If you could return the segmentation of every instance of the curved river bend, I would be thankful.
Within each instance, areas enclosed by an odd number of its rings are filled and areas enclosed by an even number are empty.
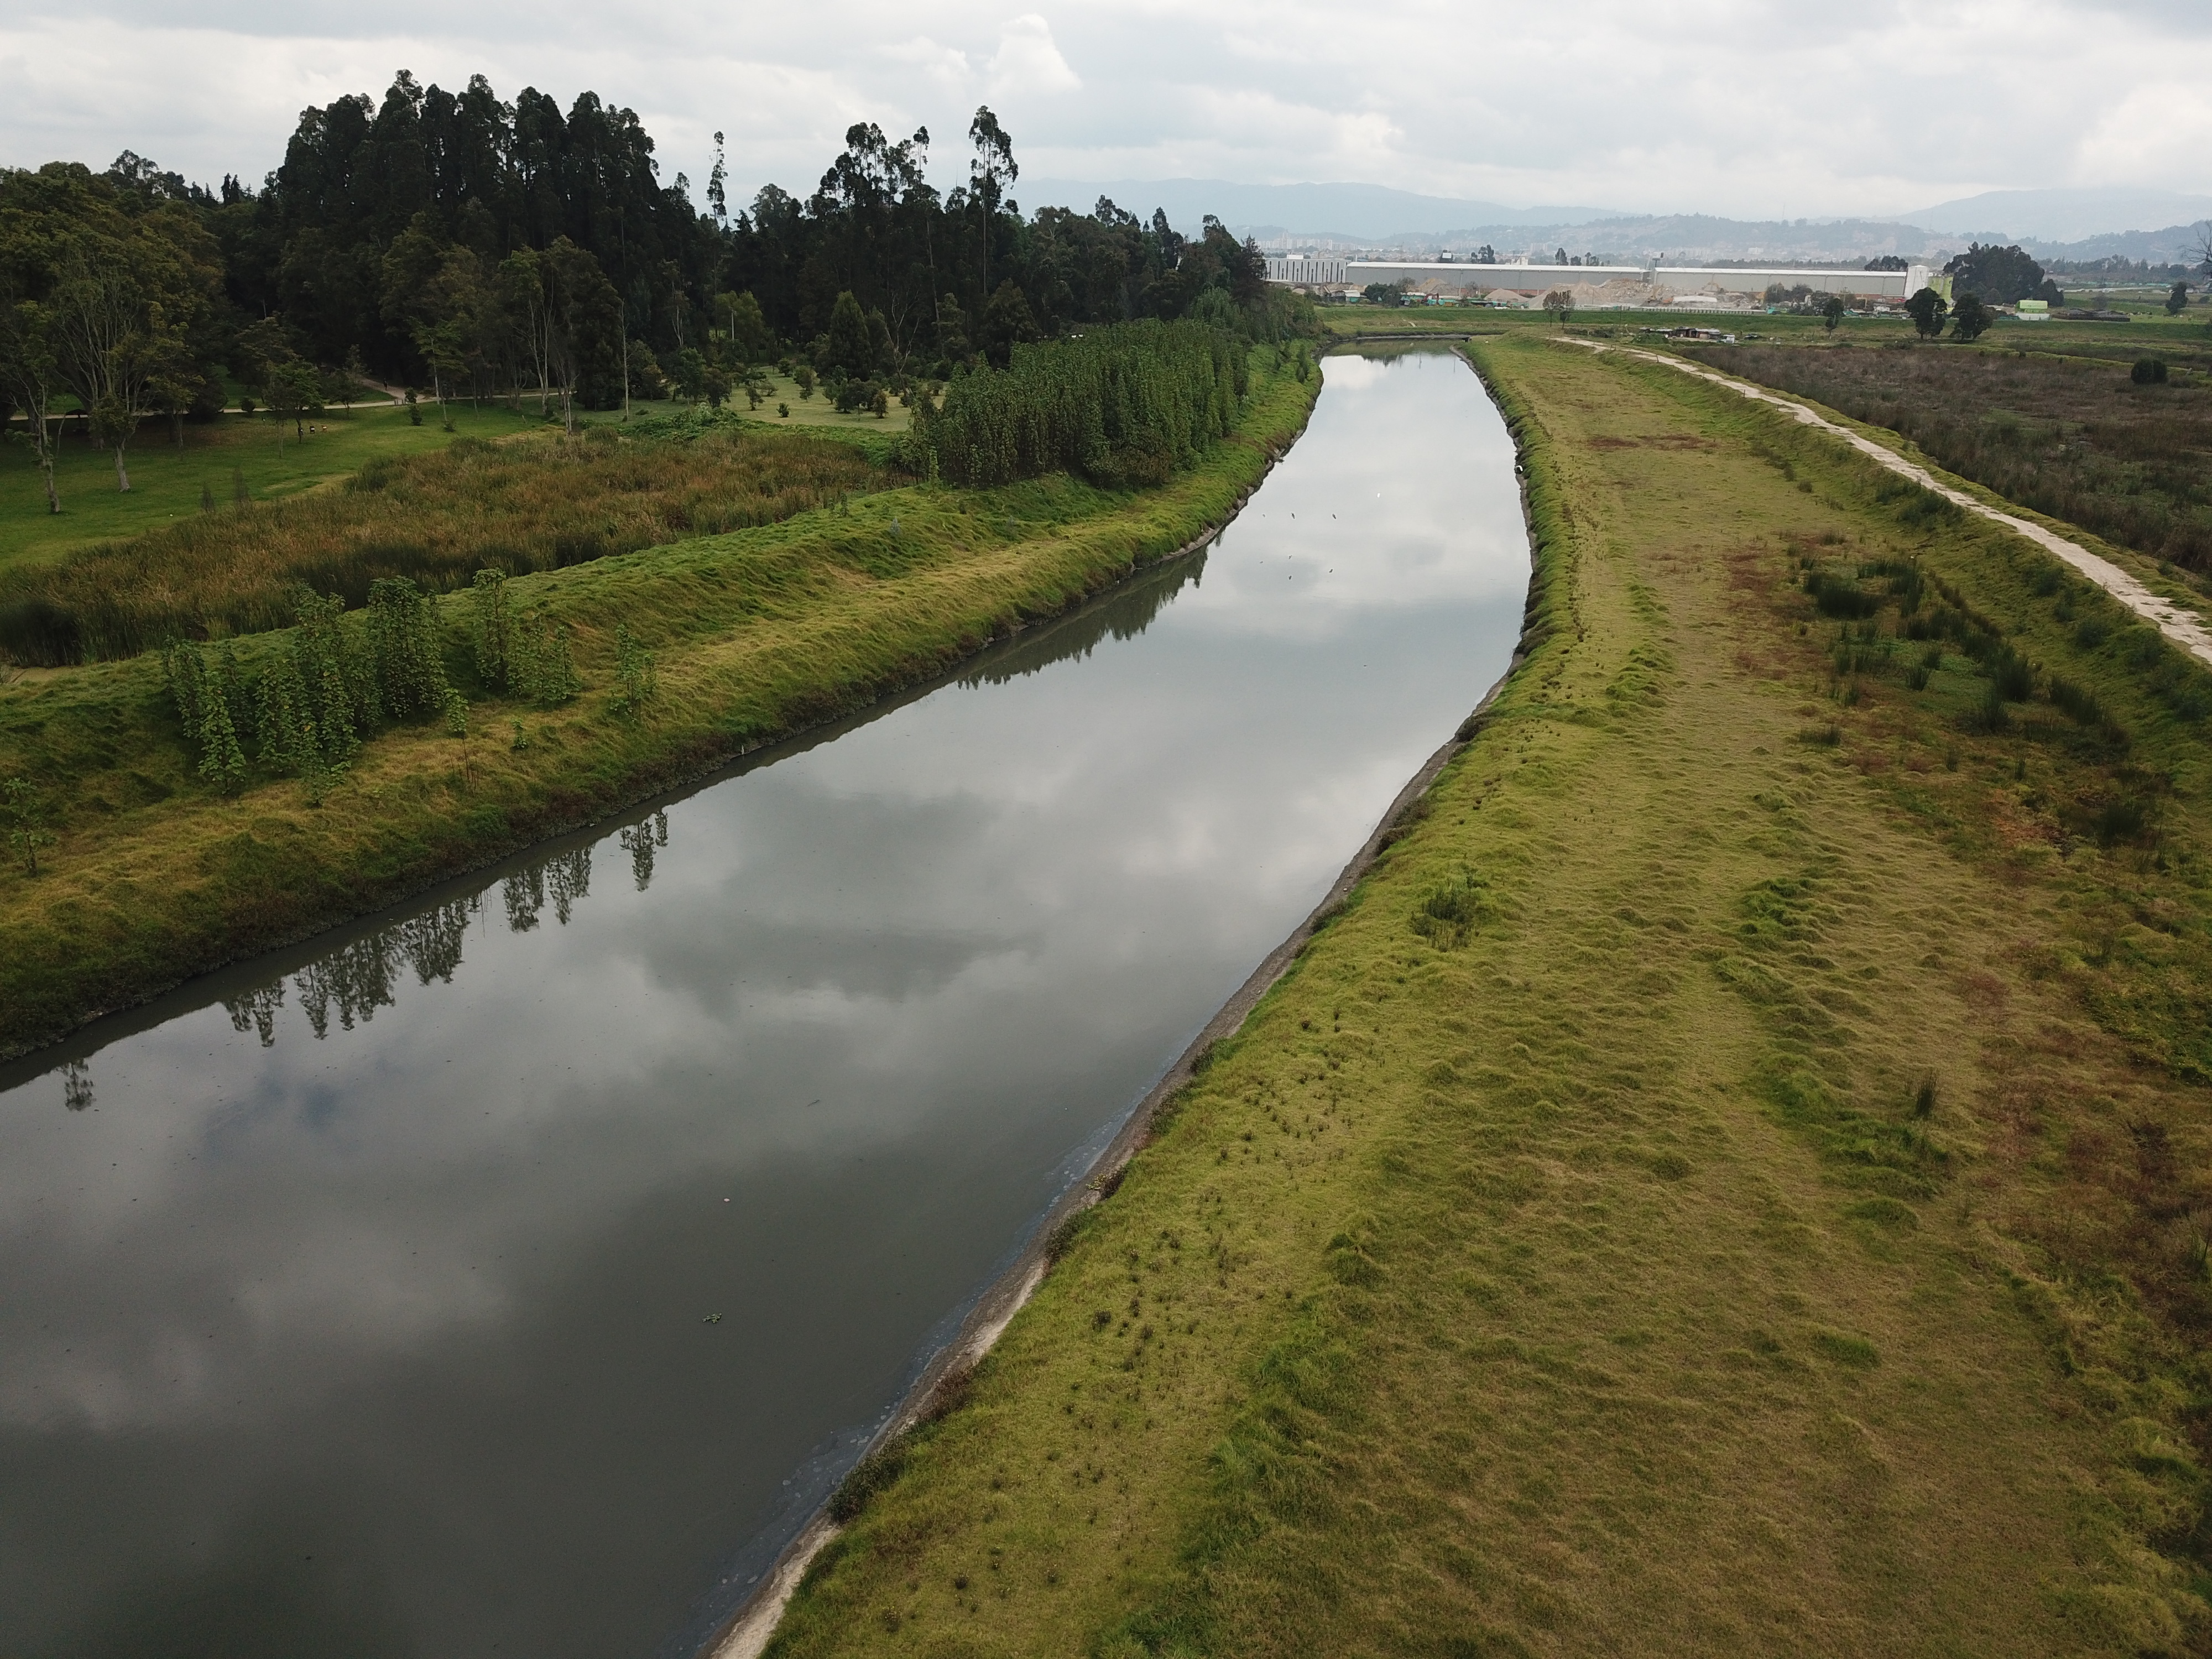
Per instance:
[[[1453,356],[1333,357],[1310,428],[1217,544],[977,661],[965,675],[570,842],[94,1027],[66,1049],[0,1073],[0,1620],[11,1656],[596,1656],[688,1654],[744,1595],[959,1317],[1209,1016],[1318,900],[1401,785],[1505,668],[1528,571],[1510,438],[1473,374]]]

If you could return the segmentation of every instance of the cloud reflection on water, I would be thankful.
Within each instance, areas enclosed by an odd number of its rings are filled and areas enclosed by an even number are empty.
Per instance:
[[[246,1621],[355,1614],[441,1655],[523,1644],[549,1655],[637,1649],[678,1622],[809,1450],[879,1410],[925,1331],[973,1289],[1054,1191],[1071,1151],[1115,1122],[1206,1016],[1319,896],[1400,785],[1502,669],[1516,627],[1527,562],[1504,428],[1461,365],[1334,360],[1312,428],[1218,547],[836,738],[668,802],[659,813],[459,891],[94,1053],[90,1105],[64,1112],[54,1074],[0,1095],[0,1605],[27,1609],[25,1652],[161,1650],[178,1597],[210,1596]],[[355,1577],[299,1577],[246,1608],[210,1588],[279,1571],[270,1539],[317,1534]],[[1327,520],[1379,477],[1382,506]],[[139,1634],[88,1635],[119,1607]]]

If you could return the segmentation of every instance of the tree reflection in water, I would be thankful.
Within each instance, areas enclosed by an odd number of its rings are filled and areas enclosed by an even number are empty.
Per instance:
[[[461,963],[468,926],[483,909],[483,890],[429,906],[412,915],[334,948],[290,977],[290,986],[316,1039],[326,1038],[333,1011],[343,1030],[371,1021],[376,1009],[393,1005],[400,975],[411,967],[420,984],[452,981]],[[549,902],[557,924],[568,925],[577,902],[589,896],[593,849],[586,846],[554,855],[501,880],[501,897],[509,929],[520,933],[536,928]],[[255,1033],[261,1047],[274,1047],[278,1012],[286,1005],[287,981],[283,975],[222,1000],[235,1031]],[[669,844],[665,811],[657,811],[648,819],[619,830],[616,840],[629,854],[636,888],[643,892],[652,878],[655,850]],[[89,1083],[70,1086],[70,1104],[90,1102]]]

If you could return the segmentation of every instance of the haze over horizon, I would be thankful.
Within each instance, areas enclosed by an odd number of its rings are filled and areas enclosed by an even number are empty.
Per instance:
[[[2197,193],[2212,136],[2212,9],[2187,0],[1972,0],[1939,13],[1889,1],[1816,20],[1773,0],[1686,0],[1660,19],[1630,0],[1590,0],[1568,17],[1492,3],[1441,18],[1402,0],[1353,17],[1301,0],[1285,7],[1048,4],[1020,15],[961,0],[911,9],[863,0],[825,31],[812,13],[748,15],[741,28],[698,0],[623,1],[562,14],[496,0],[462,11],[404,0],[366,11],[320,0],[239,0],[216,21],[183,22],[150,0],[84,0],[64,15],[12,13],[0,23],[0,165],[77,159],[99,167],[126,147],[210,184],[233,172],[252,185],[277,163],[301,107],[356,91],[380,97],[398,68],[453,88],[483,72],[503,98],[535,84],[565,104],[584,89],[637,111],[657,141],[665,180],[687,173],[700,200],[716,130],[726,132],[732,206],[765,183],[809,190],[854,122],[872,119],[898,137],[925,124],[936,139],[933,175],[947,185],[964,174],[967,117],[988,101],[1013,136],[1025,178],[1051,180],[1231,179],[1261,185],[1337,180],[1508,207],[1594,203],[1627,214],[1699,213],[1744,219],[1895,218],[1990,191],[2085,188]]]

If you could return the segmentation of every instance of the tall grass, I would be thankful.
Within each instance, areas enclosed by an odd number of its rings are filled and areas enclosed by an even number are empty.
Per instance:
[[[481,568],[517,574],[555,568],[696,536],[768,524],[884,484],[886,475],[852,444],[799,434],[711,433],[694,441],[634,441],[596,428],[586,441],[495,444],[463,438],[437,453],[374,461],[340,487],[279,504],[212,511],[137,538],[90,549],[58,565],[0,574],[0,653],[21,664],[51,666],[132,656],[172,641],[270,631],[294,622],[293,592],[301,584],[361,608],[379,580],[407,579],[428,592],[465,586]]]
[[[2125,365],[2050,356],[1938,349],[1843,351],[1741,345],[1698,349],[1695,355],[1730,373],[1822,402],[1858,420],[1891,428],[1917,443],[1940,465],[2037,511],[2068,520],[2125,546],[2199,570],[2212,570],[2212,387],[2133,385]],[[1909,522],[1942,515],[1941,501],[1903,483],[1889,488],[1906,501],[1899,514]]]
[[[939,406],[917,409],[908,444],[909,465],[956,483],[987,486],[1055,471],[1078,472],[1109,487],[1163,484],[1173,471],[1188,466],[1231,428],[1247,390],[1246,349],[1231,336],[1199,323],[1147,320],[1098,329],[1074,338],[1016,347],[1006,371],[984,369],[954,380]]]

